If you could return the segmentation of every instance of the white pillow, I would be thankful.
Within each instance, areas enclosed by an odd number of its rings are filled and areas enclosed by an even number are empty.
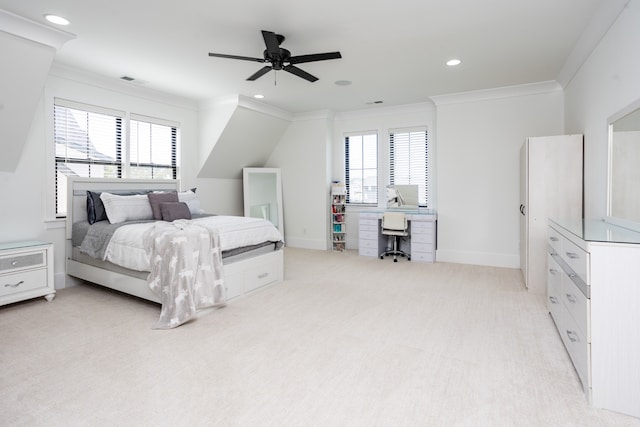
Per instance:
[[[99,196],[103,202],[109,222],[113,224],[133,220],[153,220],[153,214],[147,194],[122,196],[104,192]]]
[[[193,191],[189,190],[188,191],[180,192],[178,193],[178,197],[179,201],[187,204],[192,215],[195,214],[201,214],[205,212],[201,208],[199,198]]]

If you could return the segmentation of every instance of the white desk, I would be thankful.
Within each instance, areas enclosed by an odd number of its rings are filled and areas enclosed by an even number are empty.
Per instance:
[[[406,211],[399,209],[393,209],[393,211],[406,213],[409,224],[409,236],[399,242],[400,249],[410,253],[412,261],[435,263],[436,247],[436,226],[437,216],[435,211],[419,212],[414,210]],[[388,245],[388,237],[381,234],[381,219],[385,211],[370,211],[359,213],[359,255],[363,256],[378,257]]]

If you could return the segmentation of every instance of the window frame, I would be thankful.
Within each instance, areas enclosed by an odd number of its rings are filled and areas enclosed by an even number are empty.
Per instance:
[[[361,132],[355,132],[345,133],[343,136],[344,158],[344,168],[346,193],[346,206],[378,206],[380,198],[379,194],[380,190],[380,169],[379,165],[380,141],[379,135],[377,131],[365,131]],[[361,202],[353,202],[351,192],[352,189],[350,167],[351,161],[349,151],[349,138],[358,137],[362,138],[364,143],[364,137],[375,137],[375,179],[376,185],[375,192],[371,193],[375,195],[375,201],[364,201],[365,186],[363,176],[362,188],[363,197]],[[364,166],[358,170],[363,170],[363,175],[365,170],[371,170],[372,168],[365,168],[366,158],[367,157],[363,149],[361,164]]]
[[[98,106],[91,104],[73,101],[55,96],[52,99],[51,109],[52,115],[50,133],[50,143],[47,152],[52,153],[46,164],[53,164],[53,212],[56,218],[61,219],[66,217],[66,206],[59,206],[61,186],[58,185],[58,166],[61,159],[64,163],[94,165],[114,165],[117,169],[116,179],[127,179],[132,177],[132,167],[170,168],[172,179],[178,179],[180,164],[179,156],[180,136],[180,126],[178,122]],[[87,157],[87,159],[71,159],[57,155],[56,148],[56,107],[68,108],[88,113],[101,114],[116,117],[119,121],[119,136],[114,139],[116,155],[116,161],[104,162]],[[130,163],[131,156],[130,151],[132,146],[131,139],[131,121],[137,121],[154,125],[166,126],[171,128],[171,166],[164,164],[159,165],[152,163],[140,163],[135,166]],[[141,177],[145,179],[167,179],[163,177],[157,178],[151,177]],[[61,198],[66,201],[66,193]]]
[[[397,128],[388,130],[388,165],[387,182],[391,185],[419,185],[419,207],[428,209],[431,205],[430,200],[430,142],[428,126],[416,126],[418,127]],[[420,134],[424,133],[424,148],[420,147],[421,152],[417,154],[424,157],[422,165],[422,160],[417,160],[419,169],[424,165],[424,171],[419,170],[416,174],[412,172],[412,167],[411,160],[419,158],[410,154],[408,169],[406,172],[408,179],[403,182],[396,182],[396,172],[397,166],[394,161],[397,157],[396,148],[398,142],[405,142],[401,140],[399,141],[397,135],[409,135],[406,141],[408,144],[407,150],[411,151],[413,145],[412,134]],[[419,143],[423,143],[421,135]]]

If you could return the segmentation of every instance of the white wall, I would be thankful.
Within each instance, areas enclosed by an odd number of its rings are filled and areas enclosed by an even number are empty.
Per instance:
[[[58,97],[100,106],[179,122],[181,127],[181,156],[182,160],[181,179],[183,188],[197,186],[195,174],[198,165],[197,150],[198,138],[197,113],[195,103],[166,95],[161,95],[124,83],[108,81],[73,71],[56,68],[49,75],[30,128],[25,145],[14,173],[0,173],[0,196],[2,200],[0,207],[0,242],[36,239],[54,242],[54,268],[56,287],[60,288],[65,286],[65,220],[55,219],[54,194],[53,131],[53,98]]]
[[[297,115],[290,125],[265,166],[280,168],[282,177],[285,241],[288,246],[323,250],[327,249],[328,235],[328,200],[330,177],[327,176],[327,163],[329,147],[329,133],[332,126],[332,116],[324,111],[319,113]]]
[[[608,138],[607,131],[608,118],[640,98],[640,56],[637,51],[640,44],[640,0],[631,0],[588,58],[565,88],[565,133],[583,133],[585,137],[585,217],[601,217],[606,215]]]
[[[557,84],[540,84],[433,98],[437,104],[437,179],[438,241],[437,260],[441,261],[518,268],[519,264],[519,151],[526,137],[563,134],[563,95]]]

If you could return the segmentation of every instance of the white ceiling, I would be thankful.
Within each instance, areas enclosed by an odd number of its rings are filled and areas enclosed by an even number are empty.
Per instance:
[[[125,75],[136,78],[134,84],[198,100],[233,94],[249,96],[259,93],[265,95],[265,102],[293,113],[326,109],[341,111],[374,108],[370,102],[383,100],[386,106],[427,101],[430,96],[553,80],[557,78],[567,58],[599,6],[608,0],[325,0],[321,2],[294,0],[183,0],[179,1],[159,0],[0,0],[0,8],[46,25],[43,14],[53,13],[66,17],[72,24],[62,29],[78,36],[63,46],[56,55],[56,63],[93,72],[115,79]],[[340,51],[343,59],[303,64],[298,66],[320,79],[312,84],[287,72],[271,72],[252,83],[244,80],[264,65],[254,62],[208,57],[208,51],[260,58],[265,47],[260,30],[268,30],[287,36],[282,46],[296,55]],[[464,62],[453,70],[444,63],[455,56]],[[336,80],[350,80],[350,86],[334,85]]]

